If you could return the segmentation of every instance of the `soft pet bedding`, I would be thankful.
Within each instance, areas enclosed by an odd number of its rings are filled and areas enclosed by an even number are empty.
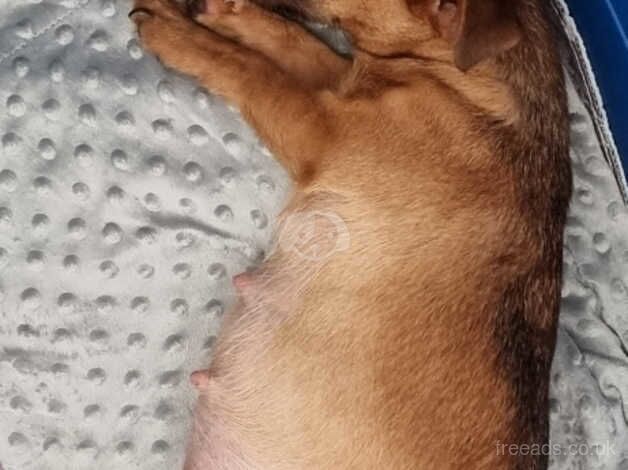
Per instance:
[[[0,329],[0,461],[5,470],[50,469],[180,469],[187,426],[195,394],[187,383],[189,373],[206,364],[222,317],[232,298],[231,278],[256,260],[269,241],[271,226],[287,188],[288,180],[236,114],[189,81],[164,70],[153,57],[144,56],[127,16],[129,2],[86,1],[11,2],[0,2],[4,23],[0,31],[0,271],[2,290]]]
[[[131,3],[111,0],[0,0],[0,203],[0,462],[4,470],[107,469],[177,469],[181,464],[194,394],[188,385],[187,374],[208,362],[221,319],[233,299],[231,277],[258,261],[269,244],[273,222],[290,188],[285,174],[235,112],[185,78],[164,69],[141,49],[126,15]],[[574,88],[570,86],[575,190],[566,240],[563,310],[552,383],[552,438],[561,450],[552,449],[553,468],[622,468],[628,464],[625,403],[628,392],[628,319],[628,215],[611,169],[599,145],[591,118]],[[510,452],[496,444],[494,452]]]

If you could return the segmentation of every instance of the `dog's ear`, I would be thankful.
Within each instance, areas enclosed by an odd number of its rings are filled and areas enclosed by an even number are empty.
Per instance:
[[[517,20],[515,4],[517,0],[427,0],[428,14],[432,23],[444,38],[451,42],[454,48],[454,63],[460,70],[465,71],[482,61],[495,56],[516,46],[521,38],[521,30]]]

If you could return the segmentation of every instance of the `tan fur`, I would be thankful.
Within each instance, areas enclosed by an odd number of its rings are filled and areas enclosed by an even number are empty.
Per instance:
[[[494,27],[491,44],[442,30],[458,20],[431,0],[320,0],[284,2],[313,18],[337,23],[348,31],[356,50],[352,59],[338,56],[296,24],[244,0],[226,3],[210,0],[193,21],[168,0],[137,0],[135,18],[143,43],[167,65],[197,78],[206,87],[234,103],[293,176],[297,189],[278,228],[278,249],[255,275],[240,279],[244,306],[228,316],[209,370],[194,379],[203,390],[187,465],[188,469],[541,469],[544,458],[508,458],[497,453],[497,443],[543,444],[548,434],[544,406],[555,331],[563,224],[570,186],[567,152],[565,101],[560,67],[540,3],[535,0],[512,1],[506,23],[492,24],[503,16],[503,6],[483,11],[476,19],[487,30]],[[295,246],[295,215],[318,213],[322,222],[306,244],[330,248],[344,235],[348,243],[330,256],[305,257]],[[461,48],[482,59],[464,74],[455,63]],[[457,7],[473,13],[477,0],[460,0]]]

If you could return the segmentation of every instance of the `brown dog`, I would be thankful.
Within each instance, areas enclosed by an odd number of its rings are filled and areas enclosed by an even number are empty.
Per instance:
[[[502,444],[544,445],[548,437],[547,394],[559,304],[563,226],[571,189],[566,102],[561,65],[549,27],[547,0],[284,0],[259,2],[211,0],[193,2],[191,16],[167,0],[136,0],[135,20],[144,44],[169,66],[196,77],[204,86],[235,104],[291,174],[298,188],[283,217],[278,250],[258,273],[235,278],[246,305],[228,316],[209,371],[192,377],[202,391],[186,468],[219,470],[348,469],[541,469],[548,459],[533,450],[510,456]],[[356,51],[350,59],[337,55],[295,23],[262,8],[280,6],[345,29]]]

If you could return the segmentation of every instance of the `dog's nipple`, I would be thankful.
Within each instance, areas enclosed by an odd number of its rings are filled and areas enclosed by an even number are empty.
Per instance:
[[[195,388],[200,391],[206,390],[208,388],[210,379],[209,372],[208,370],[199,370],[201,371],[196,371],[192,373],[190,377],[190,381]]]

